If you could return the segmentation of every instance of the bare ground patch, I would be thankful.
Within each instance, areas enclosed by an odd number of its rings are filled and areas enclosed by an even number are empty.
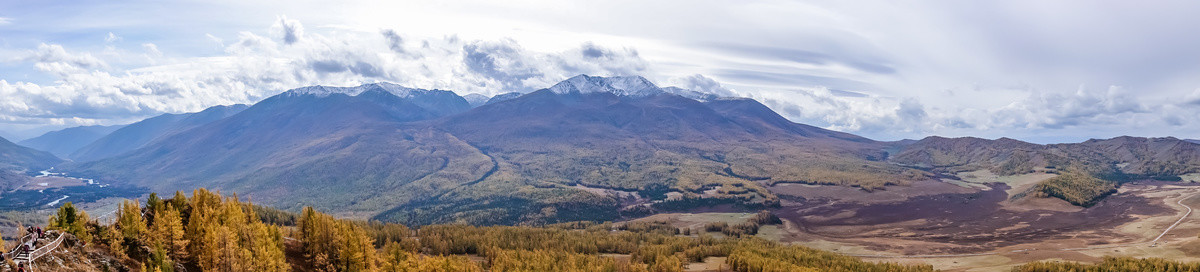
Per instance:
[[[1150,200],[1131,194],[1117,194],[1090,208],[1074,211],[1035,209],[1005,209],[1004,203],[1008,201],[1007,184],[991,183],[992,189],[966,193],[920,194],[897,202],[864,204],[852,201],[818,198],[788,198],[776,214],[796,223],[799,230],[828,238],[859,239],[902,238],[950,245],[923,249],[904,247],[894,243],[880,244],[873,248],[901,248],[911,253],[924,254],[985,252],[1000,247],[1059,239],[1087,241],[1084,245],[1129,242],[1134,239],[1114,232],[1116,228],[1141,216],[1164,214],[1173,211]],[[855,216],[831,216],[851,212]]]

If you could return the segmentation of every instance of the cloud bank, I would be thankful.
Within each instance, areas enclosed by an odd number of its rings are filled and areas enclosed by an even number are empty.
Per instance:
[[[745,5],[685,1],[643,2],[621,1],[525,4],[466,1],[394,4],[350,1],[338,6],[299,2],[286,6],[221,1],[151,5],[138,10],[122,9],[119,2],[53,6],[0,2],[0,34],[0,129],[0,136],[24,136],[63,126],[126,123],[158,114],[194,111],[219,104],[252,103],[289,88],[317,84],[342,86],[381,81],[481,95],[533,91],[575,75],[642,75],[661,85],[672,85],[718,95],[757,98],[792,120],[884,140],[930,136],[1010,137],[1041,142],[1060,142],[1125,135],[1200,138],[1200,123],[1189,117],[1200,114],[1200,39],[1200,18],[1193,16],[1200,4],[1143,5],[1114,2],[1097,3],[1081,1],[923,2],[869,6],[837,2],[771,1]],[[94,9],[121,10],[114,14],[81,12]],[[74,11],[81,15],[62,19],[51,15]],[[221,19],[197,14],[225,14]]]

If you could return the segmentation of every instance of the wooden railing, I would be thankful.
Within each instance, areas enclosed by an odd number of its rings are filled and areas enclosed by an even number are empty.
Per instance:
[[[33,239],[33,235],[34,234],[30,233],[18,239],[18,243],[11,249],[9,251],[2,254],[5,259],[9,259],[14,257],[21,248],[21,246],[27,243]]]
[[[19,264],[33,265],[31,264],[39,258],[51,253],[60,246],[62,242],[68,234],[55,231],[49,231],[45,233],[48,236],[58,232],[57,238],[50,242],[38,248],[28,251],[22,251],[23,246],[27,244],[32,244],[36,241],[32,235],[32,234],[22,238],[20,243],[9,252],[4,253],[5,258],[10,259]]]
[[[68,234],[62,232],[55,240],[35,250],[31,253],[31,257],[29,260],[31,263],[37,259],[45,255],[50,253],[57,248]]]

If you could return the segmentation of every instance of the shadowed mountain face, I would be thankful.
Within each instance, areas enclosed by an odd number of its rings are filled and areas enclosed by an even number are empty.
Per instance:
[[[112,126],[84,126],[68,128],[60,130],[48,132],[40,136],[19,142],[21,145],[41,150],[47,151],[59,157],[65,158],[77,150],[118,129],[122,128],[125,125],[116,125]]]
[[[29,179],[28,172],[47,169],[63,161],[50,153],[18,145],[0,137],[0,191],[6,191],[22,184]]]
[[[393,89],[383,85],[365,85],[353,88],[312,87],[293,90],[267,99],[233,116],[164,138],[134,152],[109,159],[79,165],[86,173],[112,180],[163,190],[209,187],[229,190],[283,207],[317,206],[349,211],[389,208],[404,195],[423,195],[446,186],[436,182],[477,179],[491,164],[490,160],[452,136],[434,131],[406,129],[403,125],[408,122],[433,118],[469,108],[466,101],[450,92],[440,91]],[[147,171],[126,171],[127,166]],[[453,171],[435,172],[451,166]]]
[[[55,165],[61,162],[61,160],[49,153],[18,145],[0,137],[0,168],[9,169],[19,169],[39,170],[46,169]]]
[[[783,117],[764,105],[752,99],[721,99],[713,98],[705,104],[727,118],[746,128],[752,133],[758,134],[767,133],[799,135],[804,137],[848,141],[874,145],[879,144],[872,140],[852,134],[834,131],[792,122]]]
[[[245,109],[247,105],[219,106],[212,107],[200,112],[180,114],[165,114],[128,125],[116,130],[73,152],[69,157],[75,161],[86,162],[111,157],[129,152],[146,145],[159,138],[177,133],[227,117]]]

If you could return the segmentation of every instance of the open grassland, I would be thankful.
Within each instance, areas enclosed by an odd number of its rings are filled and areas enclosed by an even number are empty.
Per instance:
[[[1200,188],[1186,184],[1163,182],[1128,183],[1117,193],[1091,207],[1075,210],[1047,209],[1036,207],[1045,203],[1028,201],[1033,198],[1010,200],[1006,186],[978,192],[987,195],[999,192],[998,197],[956,198],[955,194],[921,194],[917,189],[907,198],[889,197],[890,202],[854,201],[854,195],[844,195],[839,199],[816,200],[826,197],[821,188],[793,188],[777,192],[786,200],[802,196],[805,202],[784,201],[782,208],[776,210],[785,220],[782,234],[763,229],[759,236],[857,256],[871,256],[867,260],[913,264],[926,264],[949,271],[1008,271],[1021,264],[1045,260],[1059,260],[1088,263],[1099,263],[1109,256],[1138,258],[1161,257],[1176,261],[1200,261],[1200,222],[1192,214],[1153,247],[1148,243],[1185,214],[1186,209],[1177,203],[1200,206],[1200,197],[1184,198],[1199,192]],[[896,218],[893,214],[871,212],[875,207],[886,207],[890,210],[905,210],[923,213],[917,216]],[[1036,178],[1027,176],[1022,178],[1000,177],[1012,181],[1006,184],[1021,185],[1036,184]],[[940,223],[938,217],[948,216],[964,223],[959,225]],[[963,210],[935,208],[946,206],[968,206]],[[995,205],[971,204],[976,201],[988,202],[995,201]],[[912,258],[905,255],[927,255],[931,257]],[[1058,206],[1075,207],[1063,202]],[[843,217],[828,215],[846,213]]]

